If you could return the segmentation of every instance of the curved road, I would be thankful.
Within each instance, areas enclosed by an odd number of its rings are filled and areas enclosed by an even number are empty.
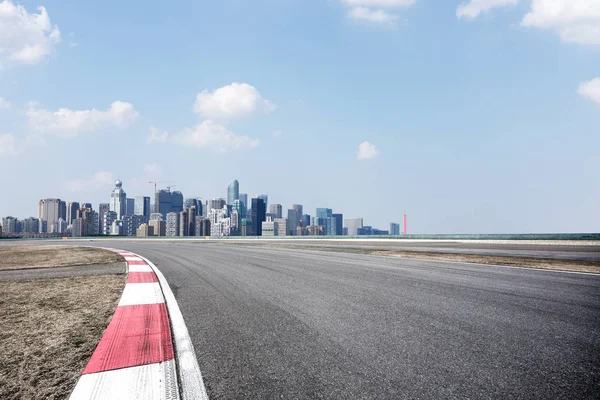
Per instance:
[[[173,290],[189,329],[210,399],[256,398],[313,399],[425,399],[444,398],[561,399],[598,398],[600,391],[600,275],[583,274],[381,257],[365,255],[215,244],[209,242],[107,241],[98,244],[126,249],[146,256],[160,268]]]

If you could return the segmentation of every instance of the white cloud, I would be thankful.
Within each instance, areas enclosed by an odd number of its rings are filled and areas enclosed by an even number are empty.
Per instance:
[[[16,155],[20,153],[20,149],[18,148],[17,139],[11,132],[7,134],[0,134],[0,156],[5,156]]]
[[[375,157],[379,154],[379,152],[375,145],[367,141],[365,141],[360,144],[358,148],[357,157],[359,160],[376,158]]]
[[[150,129],[150,133],[147,139],[147,143],[149,144],[156,143],[164,143],[168,141],[169,137],[169,133],[166,131],[161,132],[157,127],[151,126]]]
[[[276,107],[276,105],[262,97],[256,88],[246,83],[233,83],[230,85],[222,87],[212,92],[205,90],[198,94],[194,106],[194,112],[198,113],[209,119],[226,120],[246,116],[259,111],[267,113],[272,112]]]
[[[107,110],[103,111],[94,109],[88,110],[80,110],[74,111],[66,108],[62,108],[55,112],[51,112],[43,109],[30,108],[26,114],[29,120],[29,125],[34,129],[41,132],[51,132],[61,136],[70,137],[76,136],[81,131],[90,131],[110,126],[114,126],[118,128],[127,128],[139,117],[139,113],[135,110],[132,104],[115,100]]]
[[[347,13],[348,18],[357,22],[363,22],[388,27],[394,27],[399,18],[397,14],[390,12],[389,9],[403,7],[407,7],[415,3],[416,0],[340,0],[342,4],[348,8]]]
[[[473,19],[477,17],[481,14],[489,11],[495,8],[503,7],[517,4],[519,0],[471,0],[467,3],[463,3],[459,5],[456,11],[457,18],[464,18]]]
[[[369,8],[365,7],[354,7],[349,10],[347,15],[351,19],[358,21],[363,21],[371,23],[386,24],[392,24],[398,20],[398,16],[381,9],[377,9],[373,10]]]
[[[220,152],[224,152],[241,149],[253,148],[257,146],[259,142],[257,139],[252,139],[246,136],[235,135],[224,126],[217,123],[211,120],[206,120],[192,128],[187,128],[173,138],[176,143],[188,146],[192,146],[200,148],[209,148]]]
[[[113,173],[105,171],[96,172],[92,177],[85,179],[77,179],[65,182],[63,185],[67,190],[73,193],[81,193],[93,191],[98,191],[107,189],[114,186],[116,179],[115,175]]]
[[[0,109],[5,108],[10,108],[11,106],[11,102],[8,102],[10,101],[3,99],[5,98],[0,97]]]
[[[281,129],[277,130],[276,130],[272,132],[272,134],[274,137],[278,137],[283,135],[283,130],[279,130]]]
[[[38,7],[38,13],[30,13],[22,6],[13,4],[11,0],[0,1],[0,68],[9,64],[37,64],[54,52],[54,46],[61,41],[59,28],[51,23],[45,7]]]
[[[600,76],[589,81],[581,83],[578,88],[578,93],[582,96],[587,98],[593,101],[600,106]]]
[[[159,164],[155,163],[148,163],[150,164],[145,164],[143,168],[145,174],[148,176],[155,178],[162,176],[163,170],[161,166]]]
[[[600,0],[533,0],[530,12],[523,17],[522,24],[525,26],[555,30],[564,42],[591,45],[600,45]]]

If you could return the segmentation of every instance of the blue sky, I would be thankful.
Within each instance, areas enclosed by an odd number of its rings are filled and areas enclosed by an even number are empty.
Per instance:
[[[349,217],[363,217],[366,224],[385,229],[408,213],[409,233],[598,232],[600,228],[600,0],[311,0],[127,2],[24,1],[0,2],[0,215],[36,216],[38,198],[57,197],[67,201],[107,202],[115,179],[119,176],[129,197],[152,194],[151,179],[174,184],[187,197],[226,197],[226,186],[234,179],[240,180],[240,191],[251,196],[267,192],[270,203],[280,203],[286,209],[299,202],[310,215],[316,207],[328,207]]]

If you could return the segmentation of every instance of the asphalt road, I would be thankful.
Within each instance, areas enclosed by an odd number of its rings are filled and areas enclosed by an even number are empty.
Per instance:
[[[192,338],[210,399],[319,399],[483,399],[579,399],[600,397],[600,275],[595,275],[371,256],[366,255],[188,242],[121,241],[99,243],[134,251],[149,258],[160,268],[174,291]]]

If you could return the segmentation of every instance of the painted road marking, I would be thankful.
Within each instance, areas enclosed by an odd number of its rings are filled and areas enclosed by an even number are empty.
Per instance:
[[[129,272],[152,272],[152,268],[147,264],[143,264],[145,265],[129,265]]]
[[[117,307],[111,321],[103,335],[91,358],[82,374],[87,374],[123,368],[167,361],[174,358],[172,341],[166,305],[163,302],[159,304],[151,304],[124,306]]]
[[[158,282],[158,280],[154,272],[134,272],[130,271],[128,275],[127,283],[143,283]]]
[[[164,303],[164,299],[159,282],[154,282],[152,283],[131,283],[126,284],[120,301],[119,306],[135,305],[142,304],[149,304]]]
[[[69,400],[125,400],[134,399],[155,400],[178,399],[178,386],[174,359],[164,362],[84,375],[81,376]]]

